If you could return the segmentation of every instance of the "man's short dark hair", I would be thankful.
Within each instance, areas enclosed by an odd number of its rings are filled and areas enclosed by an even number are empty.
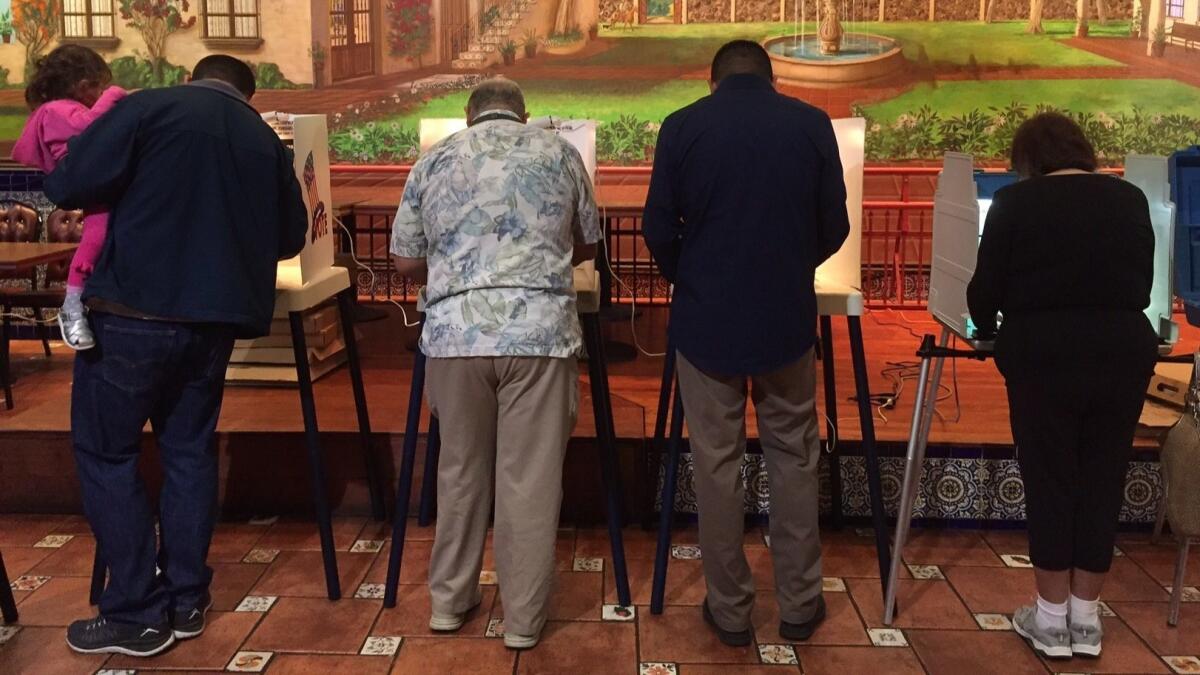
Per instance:
[[[1013,139],[1011,153],[1011,166],[1023,178],[1037,177],[1065,169],[1076,169],[1091,172],[1097,169],[1097,158],[1093,147],[1081,128],[1067,116],[1057,113],[1048,112],[1036,115],[1025,122],[1019,127]]]
[[[469,115],[472,119],[484,112],[497,109],[506,110],[522,116],[526,114],[524,95],[517,83],[506,78],[496,77],[485,81],[476,86],[470,95],[467,107]]]
[[[248,99],[256,93],[256,82],[253,70],[244,62],[232,56],[218,54],[207,56],[197,63],[192,72],[192,80],[216,79],[225,82],[235,87]]]
[[[713,60],[711,70],[711,82],[719,84],[726,76],[741,74],[751,74],[756,75],[768,81],[773,81],[773,71],[770,59],[765,49],[758,43],[747,40],[734,40],[723,45],[717,52]]]

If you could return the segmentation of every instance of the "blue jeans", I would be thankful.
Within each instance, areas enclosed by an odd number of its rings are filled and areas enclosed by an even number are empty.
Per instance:
[[[115,621],[155,625],[163,623],[172,609],[188,610],[202,603],[213,575],[206,560],[216,516],[218,477],[214,433],[222,402],[225,374],[234,341],[234,329],[226,325],[147,321],[93,312],[91,316],[97,347],[77,354],[72,395],[72,438],[85,511],[111,575],[100,602],[100,615]],[[157,515],[153,510],[137,467],[145,422],[150,421],[161,453],[164,478]],[[155,515],[160,523],[160,536],[155,533]]]

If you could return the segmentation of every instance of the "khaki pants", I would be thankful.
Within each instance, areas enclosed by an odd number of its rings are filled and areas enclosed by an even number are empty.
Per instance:
[[[430,358],[427,363],[427,392],[430,406],[441,422],[442,446],[438,472],[438,520],[430,567],[430,588],[434,613],[464,613],[479,601],[478,586],[495,485],[494,554],[508,633],[529,636],[538,634],[544,624],[555,571],[555,545],[562,492],[562,470],[567,442],[575,425],[578,406],[578,370],[575,358],[502,357],[494,358]]]
[[[812,349],[804,357],[773,372],[753,377],[716,375],[698,370],[681,354],[677,355],[679,385],[683,401],[694,465],[694,476],[699,515],[699,539],[707,588],[707,603],[718,624],[727,631],[749,629],[756,587],[743,549],[744,493],[741,471],[745,449],[746,382],[749,378],[770,487],[770,546],[781,619],[796,624],[812,619],[822,587],[818,522],[818,464],[820,445],[815,403],[815,358]]]

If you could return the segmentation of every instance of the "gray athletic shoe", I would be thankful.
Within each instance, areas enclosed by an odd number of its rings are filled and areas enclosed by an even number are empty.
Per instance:
[[[1101,655],[1103,630],[1101,625],[1091,626],[1084,626],[1073,624],[1070,627],[1071,648],[1074,654],[1078,656],[1097,657]]]
[[[1014,631],[1029,642],[1036,651],[1049,658],[1058,659],[1072,658],[1071,636],[1069,630],[1045,630],[1039,627],[1036,620],[1036,608],[1032,606],[1020,607],[1015,613],[1012,620]]]

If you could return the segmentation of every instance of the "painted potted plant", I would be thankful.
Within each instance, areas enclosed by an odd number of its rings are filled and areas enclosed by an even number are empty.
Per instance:
[[[1153,57],[1160,58],[1164,56],[1167,43],[1166,34],[1163,29],[1156,29],[1153,33],[1153,37],[1151,45],[1151,56]]]
[[[581,31],[577,25],[564,32],[558,33],[551,33],[545,43],[544,51],[548,54],[557,55],[564,55],[573,54],[583,49],[586,45],[585,35]]]
[[[596,23],[592,23],[589,27],[588,32],[588,36],[589,40],[593,41],[597,39],[598,35],[599,25]]]
[[[499,50],[505,66],[511,66],[515,64],[517,52],[517,45],[513,40],[508,40],[500,46]]]
[[[537,55],[540,39],[536,30],[530,29],[525,32],[523,42],[522,42],[525,57],[531,59]]]
[[[0,14],[0,39],[5,44],[10,44],[12,40],[13,28],[12,16],[11,11],[5,11]]]
[[[323,45],[318,41],[313,41],[309,49],[309,55],[312,62],[313,74],[313,87],[316,88],[320,87],[324,74],[327,56],[327,53]]]

